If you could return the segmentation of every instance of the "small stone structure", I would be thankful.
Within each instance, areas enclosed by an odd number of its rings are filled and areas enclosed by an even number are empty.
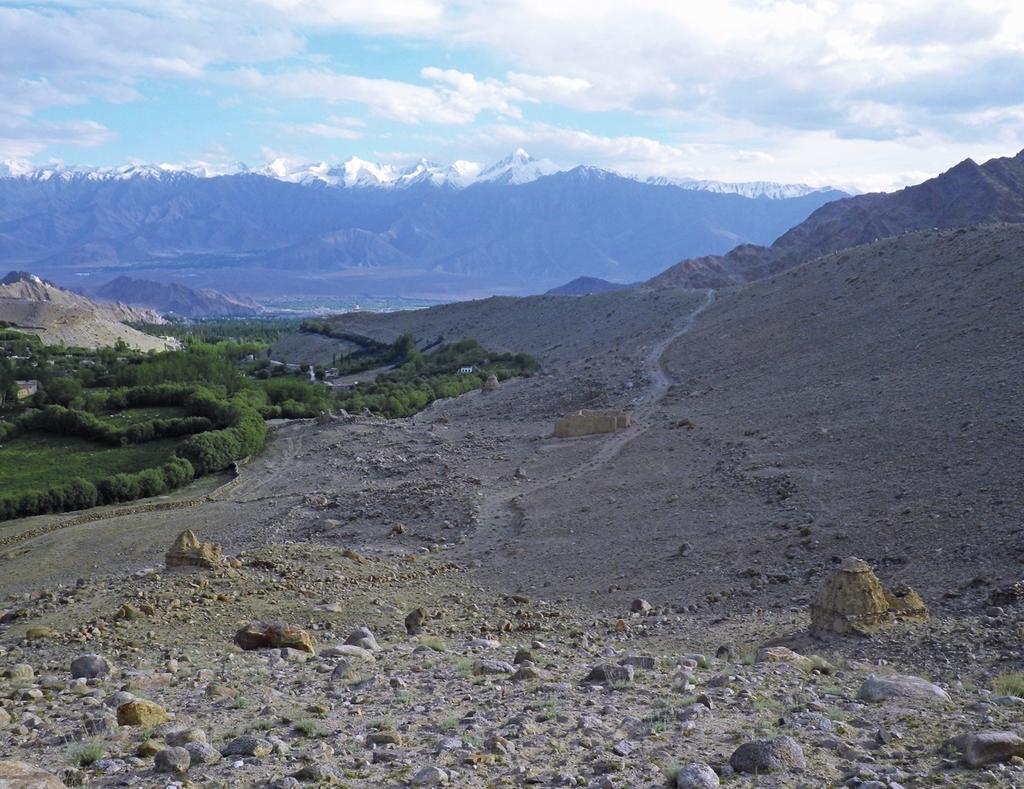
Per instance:
[[[499,389],[500,385],[498,380],[495,374],[490,374],[482,384],[481,387],[481,391],[486,393],[496,391]]]
[[[897,618],[918,621],[927,621],[928,613],[923,601],[913,589],[905,585],[899,585],[890,590],[885,590],[867,562],[855,557],[845,558],[839,568],[828,580],[810,609],[811,632],[828,632],[842,634],[866,634],[889,625]]]
[[[557,422],[554,429],[554,436],[560,438],[575,437],[598,434],[611,433],[630,427],[631,421],[630,416],[626,411],[619,409],[589,410],[585,409],[564,417]]]
[[[171,548],[165,555],[165,563],[168,568],[188,566],[213,569],[223,565],[223,556],[221,546],[216,543],[204,543],[200,541],[195,533],[187,529],[180,534]]]
[[[21,400],[26,399],[36,394],[40,383],[36,380],[17,380],[15,383],[17,396],[17,400]]]

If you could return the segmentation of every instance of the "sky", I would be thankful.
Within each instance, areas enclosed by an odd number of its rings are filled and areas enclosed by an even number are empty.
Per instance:
[[[256,167],[278,158],[299,162],[339,162],[352,156],[392,164],[463,159],[488,164],[518,147],[564,166],[587,164],[634,174],[833,185],[862,191],[889,190],[921,181],[970,156],[978,162],[1024,149],[1024,4],[1017,0],[587,0],[583,2],[556,0],[220,0],[159,0],[0,2],[0,160],[109,166],[137,162],[224,167],[240,161]]]

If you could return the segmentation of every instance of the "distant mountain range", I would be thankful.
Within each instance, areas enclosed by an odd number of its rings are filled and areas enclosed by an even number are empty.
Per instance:
[[[261,306],[249,299],[227,295],[211,289],[195,289],[176,283],[168,283],[135,279],[125,276],[121,276],[91,291],[90,295],[100,302],[118,302],[151,309],[164,316],[176,316],[192,318],[209,317],[252,316],[261,314],[265,311]]]
[[[937,177],[893,193],[865,194],[831,202],[819,208],[769,246],[740,245],[727,254],[698,257],[683,260],[649,281],[654,286],[719,287],[764,278],[825,254],[908,232],[933,228],[950,229],[976,224],[1024,223],[1024,150],[1013,157],[996,158],[980,165],[969,158]]]
[[[161,179],[181,175],[206,178],[242,174],[258,175],[292,183],[343,188],[377,188],[400,189],[422,184],[455,188],[464,188],[477,183],[522,184],[565,170],[549,160],[537,160],[520,147],[507,156],[487,167],[463,159],[444,166],[422,158],[414,165],[402,168],[387,164],[375,163],[352,157],[339,165],[325,162],[298,164],[280,157],[261,167],[252,168],[242,163],[224,167],[159,164],[133,164],[114,167],[99,167],[56,165],[41,167],[14,160],[0,162],[0,178],[17,178],[34,181],[85,179],[95,181],[123,181],[138,178]],[[624,177],[648,184],[725,194],[738,194],[749,198],[787,199],[820,192],[836,191],[831,187],[813,187],[803,184],[784,184],[762,181],[736,183],[701,179],[658,176],[645,177],[620,173]]]
[[[319,165],[291,168],[282,163],[226,175],[158,166],[99,169],[57,167],[37,169],[8,164],[0,181],[0,264],[29,269],[89,289],[117,274],[164,280],[189,279],[190,285],[255,295],[294,293],[405,295],[442,298],[500,292],[540,292],[583,275],[628,282],[647,279],[683,256],[721,254],[741,243],[767,244],[827,202],[846,196],[844,192],[774,184],[736,185],[630,178],[597,168],[579,167],[566,171],[517,151],[486,169],[461,161],[444,168],[426,163],[402,170],[353,160],[337,166]]]

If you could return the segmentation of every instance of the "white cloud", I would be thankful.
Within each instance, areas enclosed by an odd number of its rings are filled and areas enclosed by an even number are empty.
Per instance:
[[[31,158],[53,145],[70,145],[86,147],[95,147],[106,143],[114,138],[114,133],[103,125],[91,120],[60,122],[45,122],[22,118],[0,119],[0,159],[12,159]]]

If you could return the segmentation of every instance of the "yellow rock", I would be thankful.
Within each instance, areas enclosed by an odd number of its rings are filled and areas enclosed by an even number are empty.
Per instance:
[[[144,699],[135,699],[119,706],[117,710],[117,721],[119,725],[128,726],[139,726],[149,728],[165,722],[170,718],[167,712],[161,705]]]

